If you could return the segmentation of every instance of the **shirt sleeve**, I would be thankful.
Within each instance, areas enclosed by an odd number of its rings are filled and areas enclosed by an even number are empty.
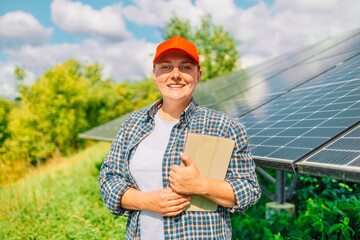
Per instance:
[[[258,182],[257,177],[255,170],[255,164],[253,160],[249,151],[248,146],[247,137],[245,127],[240,124],[236,124],[234,131],[235,146],[225,179],[231,186],[233,190],[235,198],[235,205],[231,208],[227,208],[230,213],[238,212],[242,212],[256,203],[260,198],[261,194],[261,190]]]
[[[128,178],[127,173],[128,169],[125,157],[126,155],[126,151],[124,147],[125,122],[121,127],[115,138],[113,142],[109,153],[106,157],[101,167],[100,174],[98,182],[99,182],[101,196],[104,203],[111,213],[115,215],[121,215],[127,217],[129,216],[132,210],[125,209],[121,207],[121,197],[128,189],[132,187]]]

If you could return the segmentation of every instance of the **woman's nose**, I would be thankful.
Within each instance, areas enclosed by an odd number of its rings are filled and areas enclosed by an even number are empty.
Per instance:
[[[174,67],[172,73],[172,78],[176,79],[180,77],[180,72],[178,67]]]

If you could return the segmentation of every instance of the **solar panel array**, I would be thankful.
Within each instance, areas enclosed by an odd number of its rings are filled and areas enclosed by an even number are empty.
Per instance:
[[[194,96],[199,103],[205,106],[228,113],[233,116],[239,117],[277,97],[324,72],[334,67],[338,64],[355,55],[360,50],[360,34],[358,31],[345,34],[340,37],[333,38],[326,40],[321,43],[277,58],[260,65],[211,80],[205,84],[199,85],[195,91]]]
[[[266,161],[272,158],[274,162],[278,159],[288,161],[288,166],[284,166],[286,170],[294,168],[293,162],[309,153],[314,149],[325,143],[355,124],[360,121],[360,56],[358,55],[352,59],[293,90],[275,99],[269,103],[261,107],[239,119],[248,129],[249,140],[252,152],[255,156],[259,156],[266,159],[261,165],[271,167],[271,161]]]
[[[194,97],[199,104],[224,112],[246,125],[249,138],[249,144],[254,158],[258,166],[266,167],[321,176],[329,176],[329,169],[336,178],[360,181],[359,150],[359,132],[358,128],[360,117],[360,29],[321,41],[323,42],[283,55],[259,65],[223,76],[198,85],[194,93]],[[109,140],[113,139],[124,118],[123,117],[82,134],[82,137]]]

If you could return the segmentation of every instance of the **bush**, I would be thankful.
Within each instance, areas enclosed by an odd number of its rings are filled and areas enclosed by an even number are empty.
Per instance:
[[[232,215],[233,233],[233,239],[360,239],[360,191],[358,183],[342,182],[334,179],[326,178],[314,178],[301,176],[296,189],[295,193],[291,202],[295,204],[297,208],[297,215],[293,217],[288,218],[283,211],[273,215],[270,219],[266,220],[265,215],[266,210],[265,205],[268,200],[264,195],[255,206],[244,213],[236,214]]]

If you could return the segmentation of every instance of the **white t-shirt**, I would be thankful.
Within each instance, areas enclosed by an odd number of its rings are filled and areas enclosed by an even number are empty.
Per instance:
[[[142,192],[148,192],[158,190],[163,188],[162,175],[162,167],[163,157],[168,144],[171,132],[173,127],[178,121],[169,122],[161,119],[158,113],[155,116],[155,127],[151,133],[141,141],[130,163],[130,172]],[[163,217],[154,213],[146,211],[141,211],[140,216],[140,223],[141,239],[145,240],[164,239]]]

